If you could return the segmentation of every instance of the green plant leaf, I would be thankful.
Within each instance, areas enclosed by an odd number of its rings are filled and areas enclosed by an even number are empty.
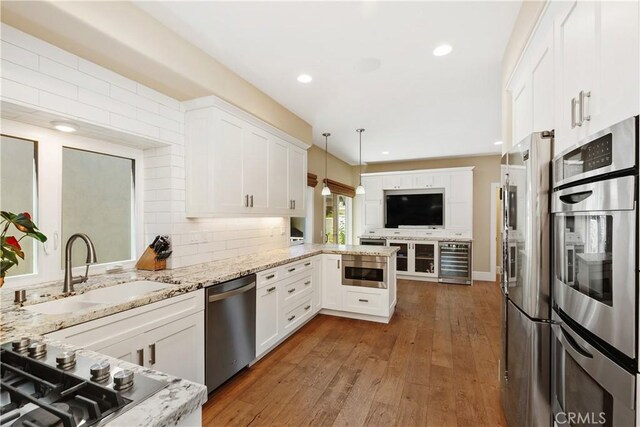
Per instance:
[[[10,222],[12,222],[14,217],[16,216],[15,214],[5,211],[0,211],[0,216]]]
[[[5,250],[3,250],[2,259],[11,261],[14,264],[18,264],[18,260],[15,253],[13,251],[9,250],[5,247]]]
[[[16,265],[14,263],[8,260],[3,260],[1,261],[0,262],[0,272],[3,277],[5,273],[5,272],[9,270],[13,265]]]
[[[34,230],[34,231],[26,233],[26,235],[35,239],[41,242],[45,242],[47,241],[47,237],[43,234],[39,232]]]

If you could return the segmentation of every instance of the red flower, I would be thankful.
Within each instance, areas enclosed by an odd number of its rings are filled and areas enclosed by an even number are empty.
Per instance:
[[[29,213],[28,212],[24,212],[23,214],[27,219],[31,220],[31,217]]]
[[[18,251],[21,251],[21,247],[19,244],[18,240],[13,236],[10,236],[5,239],[5,241],[6,243],[13,248]]]
[[[16,228],[20,231],[26,233],[30,232],[29,231],[29,229],[23,225],[19,224],[15,224]],[[31,217],[29,213],[27,212],[23,212],[22,214],[27,220],[31,221]]]

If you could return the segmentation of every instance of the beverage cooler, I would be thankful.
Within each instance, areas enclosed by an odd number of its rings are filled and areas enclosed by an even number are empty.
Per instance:
[[[471,242],[439,242],[439,274],[438,281],[442,283],[471,284],[471,273],[472,269],[471,260]]]

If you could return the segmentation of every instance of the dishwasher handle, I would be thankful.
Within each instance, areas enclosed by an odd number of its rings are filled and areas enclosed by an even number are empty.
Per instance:
[[[209,303],[217,301],[231,297],[248,291],[256,287],[255,281],[244,286],[220,293],[209,294],[208,299]]]

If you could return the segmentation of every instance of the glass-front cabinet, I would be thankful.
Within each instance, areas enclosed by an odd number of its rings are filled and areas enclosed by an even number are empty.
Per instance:
[[[388,245],[392,247],[398,247],[401,249],[397,253],[397,272],[400,274],[416,276],[429,277],[437,278],[437,242],[401,241],[388,241]]]

